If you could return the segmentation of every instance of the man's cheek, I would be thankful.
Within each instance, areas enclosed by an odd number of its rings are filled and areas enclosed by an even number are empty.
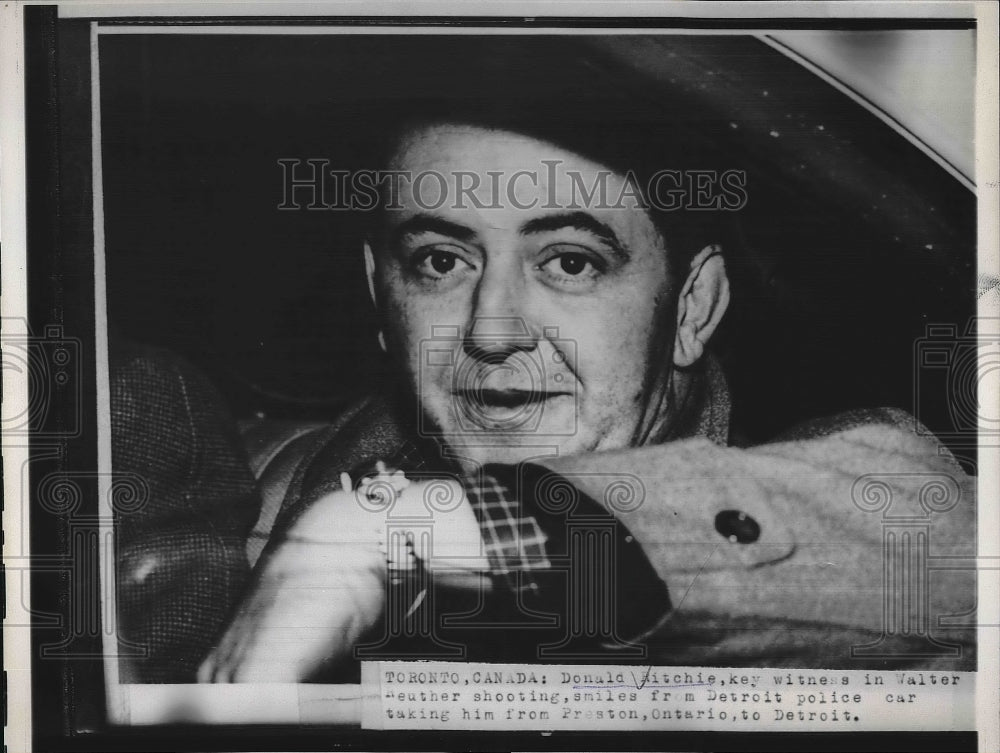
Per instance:
[[[454,380],[454,369],[450,366],[436,363],[432,353],[423,348],[419,353],[414,353],[409,368],[409,377],[413,393],[418,399],[424,412],[430,415],[436,422],[446,423],[450,420],[453,409],[454,398],[452,391]]]
[[[420,309],[397,305],[388,307],[383,316],[389,336],[389,354],[407,365],[411,370],[415,370],[419,363],[423,348],[423,344],[431,335],[433,321],[425,319]]]
[[[572,330],[581,333],[576,338],[571,331],[567,338],[576,344],[577,357],[575,368],[584,384],[625,386],[620,381],[623,377],[641,380],[641,369],[646,361],[646,353],[649,341],[648,331],[641,320],[625,318],[632,313],[619,313],[612,316],[582,322]]]
[[[387,308],[386,317],[391,326],[401,333],[411,348],[414,343],[434,337],[444,328],[452,329],[459,328],[465,323],[465,307],[462,300],[454,300],[453,296],[435,295],[418,295],[404,290],[394,303]]]
[[[644,333],[633,329],[625,332],[608,333],[614,335],[601,342],[591,339],[585,348],[581,344],[578,368],[578,373],[584,388],[582,397],[581,412],[593,416],[632,413],[641,402],[648,363],[646,352],[648,340]]]

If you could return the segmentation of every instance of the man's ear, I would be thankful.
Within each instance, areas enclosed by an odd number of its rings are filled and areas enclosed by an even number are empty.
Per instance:
[[[378,302],[375,284],[375,263],[374,254],[369,240],[365,238],[364,245],[364,254],[365,270],[370,296],[374,306],[378,310]]]
[[[376,291],[375,277],[376,271],[374,254],[371,247],[370,241],[366,238],[363,245],[364,251],[365,269],[369,292],[373,304],[377,313],[379,306]],[[379,328],[377,334],[377,338],[379,346],[383,353],[388,353],[384,330]]]
[[[689,273],[678,299],[677,324],[673,358],[675,366],[682,368],[691,366],[701,358],[708,343],[726,311],[730,298],[729,283],[720,245],[710,245],[701,250],[691,263]]]

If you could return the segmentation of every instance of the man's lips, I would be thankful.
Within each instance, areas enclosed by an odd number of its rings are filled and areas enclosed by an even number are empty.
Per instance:
[[[489,408],[519,408],[525,406],[542,403],[550,399],[565,396],[569,396],[573,393],[565,391],[529,390],[513,389],[480,389],[478,390],[457,390],[453,393],[463,400]]]

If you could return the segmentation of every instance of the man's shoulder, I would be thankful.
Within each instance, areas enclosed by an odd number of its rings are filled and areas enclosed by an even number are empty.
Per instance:
[[[911,432],[924,436],[933,436],[916,418],[906,411],[895,407],[876,407],[851,409],[831,415],[811,418],[781,432],[766,443],[772,443],[819,438],[858,428],[884,426]]]

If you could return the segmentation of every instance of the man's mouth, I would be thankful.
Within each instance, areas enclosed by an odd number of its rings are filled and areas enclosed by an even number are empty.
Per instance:
[[[513,410],[527,408],[541,404],[551,399],[570,395],[571,393],[564,391],[528,390],[520,389],[478,389],[476,390],[456,390],[454,394],[468,403],[484,409],[507,410]]]

